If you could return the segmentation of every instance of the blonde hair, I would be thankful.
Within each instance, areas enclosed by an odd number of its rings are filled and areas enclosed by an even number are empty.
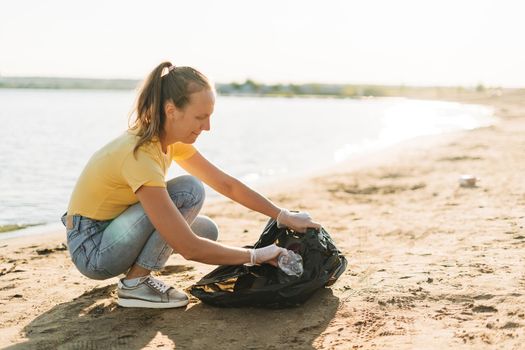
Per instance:
[[[164,103],[170,99],[178,109],[184,109],[189,102],[191,94],[207,89],[213,90],[208,78],[194,68],[182,66],[183,67],[177,67],[166,61],[158,65],[148,76],[140,89],[134,110],[135,118],[133,123],[129,128],[136,131],[139,138],[133,150],[135,156],[137,150],[143,145],[152,141],[155,137],[159,137],[163,129],[166,118],[164,108]]]

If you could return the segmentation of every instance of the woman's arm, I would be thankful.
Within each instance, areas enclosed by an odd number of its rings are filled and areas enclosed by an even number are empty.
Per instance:
[[[272,218],[276,219],[279,214],[281,209],[259,193],[250,188],[235,178],[225,173],[210,162],[197,151],[193,156],[186,160],[177,162],[184,170],[198,178],[215,190],[223,195],[244,206]]]
[[[252,261],[250,250],[242,248],[237,248],[224,245],[207,239],[201,238],[194,234],[184,218],[174,204],[165,188],[143,186],[138,189],[136,194],[153,226],[157,229],[164,240],[174,249],[186,259],[209,264],[224,265],[222,264],[234,265],[252,262],[260,263],[263,262],[272,262],[282,252],[282,248],[273,247],[269,247],[262,251],[258,250]]]
[[[278,220],[279,225],[290,227],[296,231],[303,232],[309,227],[321,228],[320,224],[313,221],[307,213],[291,213],[287,210],[279,208],[266,198],[244,184],[235,178],[225,173],[210,162],[197,151],[193,156],[186,160],[182,161],[178,161],[178,164],[188,172],[200,179],[218,192],[248,208]]]

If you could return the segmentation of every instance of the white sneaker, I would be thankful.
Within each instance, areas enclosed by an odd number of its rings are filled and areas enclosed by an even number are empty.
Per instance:
[[[186,305],[189,303],[189,299],[186,294],[178,291],[174,288],[165,284],[165,283],[148,275],[140,279],[139,282],[136,286],[130,287],[127,286],[119,279],[117,292],[118,296],[118,305],[125,307],[152,308],[168,308],[181,307]]]

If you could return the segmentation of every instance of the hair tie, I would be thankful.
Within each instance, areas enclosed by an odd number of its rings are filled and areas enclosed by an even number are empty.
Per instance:
[[[167,75],[173,70],[177,67],[174,65],[169,66],[171,67],[164,67],[161,74],[161,77],[163,77]]]

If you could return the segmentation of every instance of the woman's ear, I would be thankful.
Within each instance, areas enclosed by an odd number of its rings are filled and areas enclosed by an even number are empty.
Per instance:
[[[172,119],[175,118],[176,110],[177,110],[176,107],[172,101],[169,100],[164,103],[164,110],[165,114],[168,119]]]
[[[178,120],[182,119],[184,115],[184,110],[177,108],[175,104],[170,100],[169,100],[165,102],[164,107],[165,114],[167,119]]]

